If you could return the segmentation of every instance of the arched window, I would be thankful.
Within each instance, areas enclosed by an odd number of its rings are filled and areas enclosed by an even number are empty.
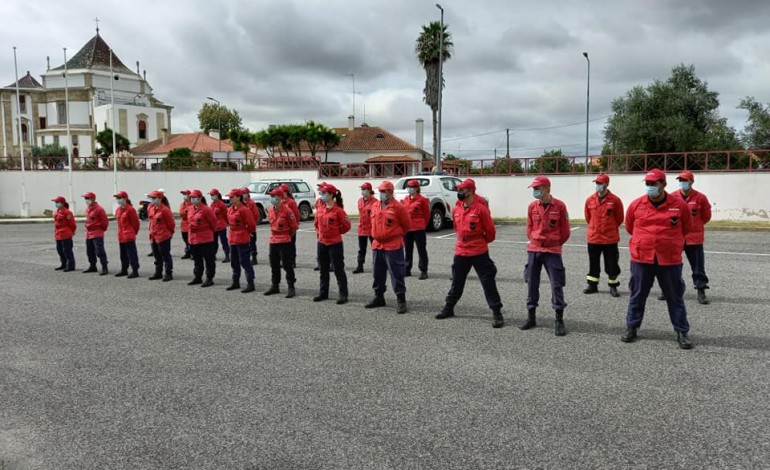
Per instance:
[[[147,136],[147,128],[146,121],[142,120],[141,119],[138,123],[138,139],[142,140],[146,140]]]

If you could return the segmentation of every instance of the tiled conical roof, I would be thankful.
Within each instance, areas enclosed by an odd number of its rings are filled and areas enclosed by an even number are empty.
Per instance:
[[[27,89],[34,88],[42,88],[43,86],[31,75],[29,71],[27,71],[26,75],[18,80],[19,88],[23,88]],[[6,88],[16,88],[16,81],[5,87]]]
[[[110,71],[110,48],[98,33],[78,51],[72,58],[67,61],[67,69],[92,69]],[[127,68],[121,61],[113,51],[112,59],[114,72],[129,74],[135,74],[135,72]],[[64,70],[64,65],[52,69],[55,70]]]

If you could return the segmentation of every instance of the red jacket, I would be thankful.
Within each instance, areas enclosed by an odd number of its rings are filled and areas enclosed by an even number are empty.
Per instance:
[[[570,226],[566,204],[553,197],[546,208],[540,200],[536,200],[530,203],[528,210],[527,223],[527,236],[529,240],[526,251],[537,252],[544,252],[560,254],[562,250],[562,246],[570,237]]]
[[[213,211],[210,207],[203,204],[198,204],[198,206],[192,205],[188,210],[188,218],[190,225],[190,232],[188,237],[190,245],[209,243],[214,241],[214,234],[216,227],[216,219]]]
[[[335,203],[330,207],[324,205],[320,207],[315,217],[315,226],[319,242],[324,245],[333,245],[342,242],[342,235],[348,232],[351,228],[351,224],[344,210]]]
[[[256,224],[260,219],[260,212],[259,208],[255,202],[249,197],[247,197],[245,202],[244,203],[251,212],[254,218]],[[256,226],[255,224],[255,228],[253,233],[257,232],[256,231]]]
[[[188,201],[183,201],[179,207],[179,212],[181,219],[180,227],[180,231],[184,233],[189,232],[189,223],[187,218],[188,216],[187,212],[189,208],[192,204]]]
[[[256,230],[256,223],[253,214],[246,205],[242,204],[236,208],[233,204],[227,209],[227,217],[230,230],[228,234],[228,240],[231,245],[240,245],[249,243],[251,235]]]
[[[667,195],[665,200],[656,208],[650,201],[648,196],[644,195],[631,203],[627,212],[625,222],[626,229],[631,236],[629,243],[631,261],[647,264],[654,264],[656,260],[659,265],[677,265],[682,264],[682,252],[684,247],[685,237],[691,229],[691,217],[688,207],[681,199]]]
[[[377,249],[390,251],[400,249],[403,245],[403,235],[408,232],[411,227],[411,220],[406,208],[394,198],[386,205],[379,201],[373,204],[371,220],[372,224],[372,238],[373,236],[372,248]]]
[[[135,241],[140,227],[140,222],[136,211],[131,204],[126,204],[125,206],[117,208],[115,215],[118,227],[118,239],[119,243],[123,243]]]
[[[358,206],[359,219],[357,233],[360,236],[371,236],[372,230],[372,223],[371,219],[373,207],[378,201],[374,196],[370,196],[368,200],[364,199],[363,197],[359,198],[357,206]]]
[[[600,201],[597,192],[588,197],[585,203],[584,211],[585,219],[588,225],[587,230],[587,242],[591,244],[615,244],[619,242],[620,238],[619,227],[624,221],[624,209],[623,204],[620,198],[608,191],[605,197]]]
[[[686,199],[680,190],[669,195],[683,200],[689,208],[692,221],[691,231],[685,236],[685,245],[703,245],[705,237],[705,226],[711,219],[711,205],[705,194],[692,189]]]
[[[175,223],[172,212],[168,207],[161,203],[156,206],[151,203],[148,207],[148,214],[150,222],[149,233],[150,240],[159,243],[164,241],[172,237],[175,229]]]
[[[86,220],[85,224],[86,232],[86,239],[103,238],[106,230],[109,224],[109,220],[103,207],[95,201],[86,207]]]
[[[214,214],[216,221],[216,232],[222,231],[227,229],[228,223],[228,210],[227,206],[224,202],[218,199],[211,202],[210,206]]]
[[[473,202],[467,208],[462,201],[457,201],[452,215],[457,239],[455,249],[455,254],[459,256],[477,256],[488,252],[488,244],[495,240],[496,234],[496,230],[487,205],[480,198],[475,197]]]
[[[268,214],[271,232],[269,243],[273,244],[290,243],[292,236],[296,231],[298,227],[298,219],[290,207],[283,203],[278,209],[274,206],[269,209]]]
[[[77,227],[73,213],[69,209],[62,207],[57,209],[54,216],[55,240],[65,240],[73,238],[74,234],[76,231]]]
[[[287,197],[283,199],[282,206],[287,206],[287,207],[293,214],[296,220],[299,221],[300,219],[300,212],[297,204],[295,200],[289,197]]]
[[[420,194],[415,194],[414,197],[408,196],[402,200],[402,204],[406,207],[411,219],[411,227],[408,231],[423,231],[425,230],[430,219],[430,207],[428,199]]]

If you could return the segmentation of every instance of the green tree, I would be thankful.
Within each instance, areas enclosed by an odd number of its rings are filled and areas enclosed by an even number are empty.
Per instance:
[[[530,161],[529,170],[530,172],[541,173],[565,173],[572,172],[572,161],[570,158],[564,157],[561,149],[556,150],[550,150],[543,153],[540,158]]]
[[[495,159],[494,166],[494,174],[519,174],[524,172],[522,164],[520,160],[516,158],[506,157]]]
[[[415,53],[426,74],[426,78],[424,90],[424,102],[431,108],[433,128],[433,148],[435,153],[438,148],[437,131],[438,93],[439,87],[445,88],[445,81],[439,75],[439,67],[441,58],[445,61],[451,58],[453,50],[453,44],[451,34],[448,30],[448,25],[444,23],[443,32],[440,22],[432,22],[427,25],[423,25],[415,45]],[[443,51],[441,51],[441,35],[443,35]]]
[[[747,97],[740,101],[738,108],[748,111],[747,123],[741,133],[741,138],[746,148],[753,149],[770,149],[770,105],[766,106],[758,102],[752,97]],[[770,167],[770,152],[753,152],[760,165],[764,168]]]
[[[95,140],[99,146],[97,152],[105,164],[107,160],[113,153],[113,133],[112,129],[107,128],[97,133]],[[115,141],[117,149],[117,152],[128,151],[130,146],[130,141],[119,133],[115,133]]]
[[[169,152],[163,162],[166,169],[185,169],[194,167],[194,158],[191,149],[186,147],[173,149]]]
[[[39,160],[48,170],[55,169],[64,163],[68,158],[68,152],[67,148],[56,144],[47,144],[41,147],[34,145],[31,149],[31,154],[37,164]]]
[[[220,136],[227,136],[232,130],[240,130],[242,127],[242,120],[239,114],[235,109],[231,110],[224,106],[212,103],[204,103],[198,113],[199,128],[207,134],[212,130],[218,130],[221,119],[221,125]]]

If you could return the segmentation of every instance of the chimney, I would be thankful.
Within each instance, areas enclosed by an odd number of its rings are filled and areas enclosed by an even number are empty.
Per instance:
[[[424,145],[424,121],[421,117],[416,120],[416,136],[415,143],[416,147],[422,150]]]
[[[162,143],[163,145],[167,145],[169,140],[169,134],[168,129],[164,128],[162,129],[161,130],[161,135]]]
[[[50,71],[50,56],[48,56],[46,57],[47,63],[47,70]]]
[[[138,61],[136,61],[137,75],[141,74],[140,73],[140,62]]]
[[[209,132],[209,136],[217,140],[220,140],[220,134],[219,130],[210,130]]]
[[[353,131],[355,127],[355,118],[353,115],[349,115],[348,118],[348,129],[349,131]]]
[[[144,70],[143,73],[143,80],[146,81],[146,70]]]

